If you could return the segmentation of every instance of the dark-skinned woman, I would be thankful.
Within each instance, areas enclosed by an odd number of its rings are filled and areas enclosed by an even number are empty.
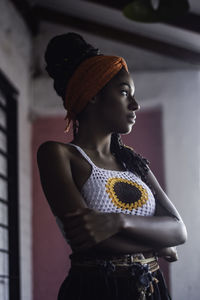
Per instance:
[[[120,135],[130,133],[136,120],[136,114],[140,107],[134,96],[135,87],[124,59],[120,57],[103,55],[96,49],[86,42],[79,34],[69,33],[55,37],[49,42],[45,55],[47,65],[46,69],[48,73],[54,80],[54,88],[63,101],[67,114],[66,132],[73,126],[74,137],[71,143],[66,144],[50,141],[41,145],[38,151],[38,162],[43,190],[59,227],[72,250],[71,261],[71,268],[59,291],[58,300],[108,300],[170,299],[163,276],[159,268],[157,259],[159,255],[170,261],[178,260],[175,246],[185,242],[187,235],[185,225],[176,209],[160,186],[149,167],[148,161],[123,144]]]

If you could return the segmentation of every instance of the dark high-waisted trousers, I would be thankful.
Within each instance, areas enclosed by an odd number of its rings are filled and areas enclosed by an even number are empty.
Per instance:
[[[171,300],[161,271],[159,270],[151,273],[150,277],[144,272],[141,274],[134,265],[122,272],[117,272],[108,266],[98,266],[94,268],[86,267],[79,267],[75,266],[71,268],[69,274],[62,284],[59,291],[58,300],[145,300]],[[145,292],[141,291],[141,286],[145,288]]]

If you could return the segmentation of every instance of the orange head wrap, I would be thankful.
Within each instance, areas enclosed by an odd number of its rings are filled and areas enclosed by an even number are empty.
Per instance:
[[[120,57],[116,56],[110,56],[98,55],[87,59],[78,66],[71,78],[67,86],[65,104],[67,111],[67,117],[66,115],[67,122],[66,133],[69,129],[71,121],[75,120],[76,116],[82,111],[90,100],[120,71],[123,66],[128,72],[128,68],[126,63],[124,59]]]

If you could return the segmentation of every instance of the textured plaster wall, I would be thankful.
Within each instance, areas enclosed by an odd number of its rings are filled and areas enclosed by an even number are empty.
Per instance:
[[[169,72],[151,72],[135,74],[135,80],[137,89],[137,93],[143,100],[143,106],[147,108],[156,105],[161,105],[163,113],[163,128],[165,175],[168,195],[180,212],[187,227],[188,233],[188,240],[185,245],[178,247],[179,261],[175,263],[171,264],[171,272],[170,272],[172,296],[172,300],[186,300],[190,299],[195,300],[199,300],[199,278],[200,274],[199,265],[200,244],[199,235],[200,220],[199,216],[200,212],[200,204],[199,200],[200,188],[200,137],[199,133],[200,129],[200,71],[177,71]]]

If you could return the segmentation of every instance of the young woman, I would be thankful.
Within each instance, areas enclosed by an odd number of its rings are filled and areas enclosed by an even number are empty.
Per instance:
[[[140,108],[134,96],[135,87],[124,59],[120,57],[103,55],[96,49],[84,41],[80,35],[73,33],[68,33],[54,38],[49,42],[45,55],[47,66],[47,71],[54,80],[54,87],[59,96],[63,99],[63,104],[67,111],[67,131],[72,123],[75,137],[71,143],[65,144],[51,141],[41,145],[38,151],[38,162],[43,190],[59,226],[72,249],[70,273],[61,286],[58,297],[59,300],[98,299],[128,300],[149,299],[170,299],[157,260],[157,256],[162,256],[169,261],[177,261],[177,254],[174,246],[184,243],[186,239],[186,231],[183,221],[175,208],[162,189],[148,166],[148,161],[123,144],[119,135],[130,133],[136,119],[136,112]]]

